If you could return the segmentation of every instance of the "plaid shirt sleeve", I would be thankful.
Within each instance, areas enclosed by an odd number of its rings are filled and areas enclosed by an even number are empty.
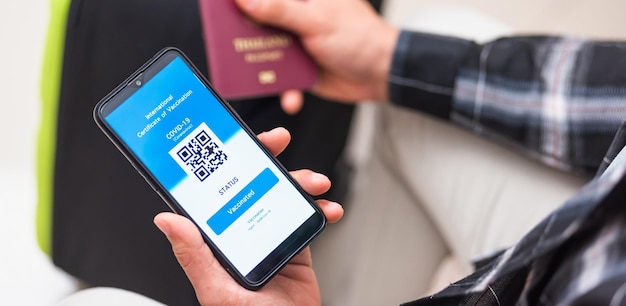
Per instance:
[[[626,151],[623,147],[623,142],[619,142],[618,147],[622,147],[606,170],[583,187],[579,192],[541,222],[517,243],[484,265],[471,275],[449,286],[439,293],[403,305],[439,306],[452,305],[612,305],[626,305],[626,211],[623,204],[626,193]]]
[[[394,103],[427,113],[439,118],[451,121],[477,134],[510,144],[553,167],[592,174],[597,170],[619,126],[626,115],[626,43],[593,41],[572,37],[556,37],[542,36],[502,38],[483,45],[462,39],[414,32],[403,31],[397,43],[389,79],[390,98]]]

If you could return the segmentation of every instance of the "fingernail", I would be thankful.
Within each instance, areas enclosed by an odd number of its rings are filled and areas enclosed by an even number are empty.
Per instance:
[[[158,216],[154,219],[154,223],[167,237],[170,233],[171,229],[169,223],[161,218],[160,218]]]
[[[332,201],[328,201],[330,202],[327,204],[332,205],[338,207],[342,207],[342,205],[340,203]]]
[[[311,179],[315,182],[324,182],[328,180],[327,176],[324,175],[320,173],[314,172],[313,171]]]

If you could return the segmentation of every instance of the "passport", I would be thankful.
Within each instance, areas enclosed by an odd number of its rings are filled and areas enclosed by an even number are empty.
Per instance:
[[[289,89],[307,89],[313,86],[316,80],[316,66],[299,41],[294,35],[283,30],[258,24],[249,18],[242,12],[238,8],[233,0],[199,0],[199,7],[202,24],[205,47],[211,83],[222,96],[227,99],[238,99],[274,95]]]

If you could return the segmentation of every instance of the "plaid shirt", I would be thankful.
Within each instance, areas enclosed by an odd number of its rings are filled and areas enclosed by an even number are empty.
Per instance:
[[[626,210],[620,206],[626,202],[626,125],[621,125],[626,115],[626,43],[588,41],[579,38],[559,37],[523,37],[505,38],[483,45],[455,38],[418,33],[403,32],[399,38],[389,80],[390,98],[394,103],[416,109],[453,122],[478,134],[513,145],[550,166],[589,174],[599,172],[580,192],[551,214],[516,244],[493,258],[471,275],[433,296],[412,302],[408,305],[626,305]]]

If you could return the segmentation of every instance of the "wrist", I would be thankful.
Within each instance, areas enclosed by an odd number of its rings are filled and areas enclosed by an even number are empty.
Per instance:
[[[372,100],[377,101],[387,101],[389,96],[388,91],[388,80],[396,44],[400,33],[399,29],[385,23],[379,36],[378,34],[379,40],[372,56],[370,77],[371,75],[372,89]]]

